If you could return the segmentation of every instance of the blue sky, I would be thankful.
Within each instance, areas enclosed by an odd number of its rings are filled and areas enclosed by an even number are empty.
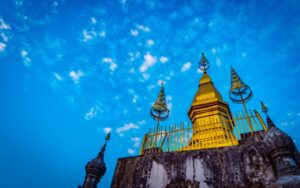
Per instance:
[[[209,72],[216,86],[233,111],[241,109],[240,105],[233,104],[229,101],[228,92],[230,85],[230,66],[233,66],[243,80],[252,88],[254,96],[247,106],[252,109],[260,109],[259,101],[263,100],[269,108],[269,113],[276,125],[292,136],[299,149],[300,138],[299,133],[300,117],[299,98],[300,62],[300,1],[198,1],[153,1],[131,0],[84,1],[66,0],[47,1],[29,0],[2,0],[0,8],[0,137],[0,187],[18,188],[23,187],[75,187],[83,182],[85,173],[84,168],[87,161],[96,156],[104,141],[105,131],[111,130],[112,134],[107,149],[105,159],[107,171],[101,182],[100,187],[109,187],[117,158],[139,154],[140,141],[144,133],[155,125],[149,114],[151,104],[156,98],[159,88],[159,81],[164,79],[168,105],[171,111],[171,116],[164,124],[188,122],[187,112],[197,88],[201,74],[196,70],[203,51],[212,65]]]

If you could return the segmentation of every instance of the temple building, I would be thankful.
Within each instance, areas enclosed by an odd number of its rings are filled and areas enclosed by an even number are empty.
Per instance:
[[[200,79],[197,91],[187,112],[191,123],[186,122],[175,125],[161,126],[160,122],[168,119],[169,111],[167,106],[163,84],[156,101],[151,109],[151,115],[157,124],[145,134],[139,156],[120,158],[117,163],[111,185],[112,188],[133,187],[167,188],[176,187],[199,187],[203,188],[222,187],[300,187],[300,155],[292,139],[275,125],[269,116],[267,107],[261,102],[262,110],[265,114],[265,120],[257,110],[247,110],[246,103],[252,98],[252,89],[244,83],[235,70],[231,67],[231,85],[229,93],[230,98],[233,102],[242,104],[243,110],[236,112],[232,112],[229,106],[215,86],[208,72],[209,62],[203,53],[198,67],[204,72]]]

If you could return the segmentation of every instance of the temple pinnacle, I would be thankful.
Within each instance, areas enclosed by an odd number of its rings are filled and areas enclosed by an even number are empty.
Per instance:
[[[202,56],[200,62],[199,61],[199,66],[200,70],[202,70],[205,74],[206,72],[209,68],[209,64],[210,65],[208,60],[206,58],[203,52],[202,51]]]

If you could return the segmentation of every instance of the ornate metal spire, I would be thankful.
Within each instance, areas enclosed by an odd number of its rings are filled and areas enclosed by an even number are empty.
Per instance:
[[[267,122],[268,128],[275,127],[275,125],[271,119],[268,114],[268,109],[266,105],[261,101],[261,103],[262,113],[263,111],[266,115]]]
[[[97,188],[97,185],[104,174],[105,174],[106,170],[106,166],[104,162],[104,155],[106,147],[107,142],[110,138],[110,133],[106,134],[105,143],[102,147],[96,158],[95,158],[88,162],[85,168],[86,168],[86,174],[84,184],[81,186],[77,186],[80,188]]]
[[[209,68],[210,63],[209,62],[206,58],[203,52],[202,51],[202,56],[200,61],[199,64],[199,69],[203,71],[205,74],[206,72]]]
[[[252,92],[251,88],[243,82],[233,68],[231,66],[231,82],[230,95],[229,95],[231,100],[236,103],[243,103],[243,104],[249,101],[253,95]]]
[[[169,115],[169,111],[167,107],[165,95],[164,90],[164,86],[162,81],[161,86],[161,88],[158,96],[150,111],[151,117],[157,121],[155,133],[154,147],[156,148],[157,146],[157,141],[159,122],[167,119]]]
[[[156,120],[157,121],[162,121],[167,119],[169,115],[169,111],[167,107],[165,95],[164,90],[164,86],[162,81],[161,86],[161,88],[158,96],[155,102],[152,106],[150,113],[152,118]]]
[[[231,69],[231,87],[229,92],[229,96],[231,100],[235,103],[240,103],[242,104],[248,120],[249,127],[251,132],[253,132],[252,124],[250,119],[248,113],[245,103],[249,101],[252,97],[253,96],[251,88],[243,82],[233,68],[232,66]]]

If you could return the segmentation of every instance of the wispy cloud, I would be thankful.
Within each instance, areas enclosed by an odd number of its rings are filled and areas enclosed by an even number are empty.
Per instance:
[[[131,154],[130,155],[135,153],[135,150],[134,150],[130,148],[129,148],[127,152],[129,153],[127,154]]]
[[[106,58],[108,57],[102,59],[102,63],[106,63],[109,64],[109,67],[112,72],[114,72],[116,70],[117,66],[117,65],[113,59],[111,58]]]
[[[110,127],[107,127],[103,128],[104,133],[108,134],[108,133],[112,131],[112,128]]]
[[[151,31],[149,27],[142,25],[137,25],[137,28],[142,31],[146,32],[150,32]]]
[[[0,29],[3,30],[10,30],[11,28],[9,24],[6,24],[2,18],[0,18]]]
[[[93,39],[97,34],[95,31],[91,31],[83,30],[82,34],[83,38],[83,41],[86,42]]]
[[[191,62],[188,62],[186,63],[182,66],[181,71],[184,72],[190,69],[191,65]]]
[[[133,123],[125,123],[124,126],[117,128],[116,132],[121,136],[123,135],[123,132],[126,132],[132,129],[139,129],[139,126]]]
[[[139,34],[138,30],[134,29],[132,29],[131,28],[130,33],[132,36],[137,36]]]
[[[139,147],[140,143],[140,140],[142,140],[138,137],[131,137],[131,141],[135,142],[134,143],[133,147],[134,146],[135,147]]]
[[[163,56],[162,55],[159,59],[161,63],[166,63],[168,61],[168,57]]]
[[[98,113],[102,112],[104,111],[100,108],[101,107],[97,105],[92,107],[91,107],[89,111],[85,114],[84,118],[86,119],[84,120],[90,120],[94,118],[98,115]]]
[[[92,23],[92,24],[96,24],[97,22],[96,18],[95,17],[91,17],[91,19],[90,19]]]
[[[77,71],[72,70],[69,74],[69,75],[75,84],[78,84],[80,80],[80,78],[84,76],[84,74],[81,70],[77,70]]]
[[[60,74],[58,73],[54,73],[54,76],[57,80],[62,81],[62,78]]]
[[[153,56],[148,52],[144,55],[144,60],[142,65],[141,65],[139,69],[141,71],[139,72],[144,72],[148,70],[151,67],[157,63],[157,57]]]
[[[147,45],[150,46],[154,45],[154,41],[152,39],[148,39],[147,41]]]
[[[8,37],[4,32],[0,34],[1,38],[2,38],[3,42],[8,42]]]
[[[28,52],[26,50],[22,50],[21,52],[22,60],[23,58],[23,63],[26,67],[30,67],[31,65],[31,59],[28,55]]]
[[[6,44],[1,42],[0,43],[0,52],[4,52],[6,47]]]

